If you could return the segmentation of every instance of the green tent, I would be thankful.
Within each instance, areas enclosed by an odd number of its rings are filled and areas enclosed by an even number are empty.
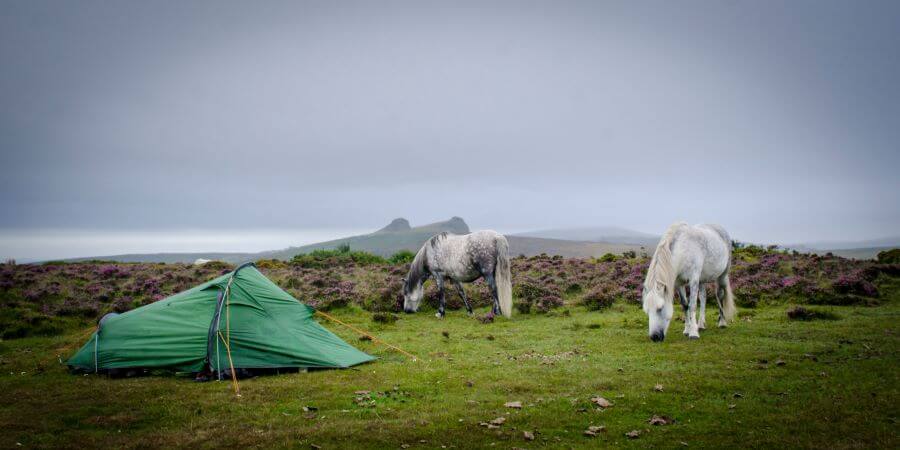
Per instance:
[[[88,341],[67,363],[73,369],[91,372],[128,368],[163,368],[186,372],[199,372],[209,369],[221,375],[233,365],[234,369],[285,368],[345,368],[375,359],[348,344],[313,320],[314,309],[303,304],[281,289],[248,263],[231,272],[206,283],[162,300],[101,321],[101,325]]]

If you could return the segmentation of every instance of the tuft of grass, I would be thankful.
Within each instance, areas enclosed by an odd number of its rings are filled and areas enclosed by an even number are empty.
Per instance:
[[[832,312],[800,306],[796,306],[787,310],[787,315],[790,320],[808,321],[815,320],[837,320],[841,318]]]

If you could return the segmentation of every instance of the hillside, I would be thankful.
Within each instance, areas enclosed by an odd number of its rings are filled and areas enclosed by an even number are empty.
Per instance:
[[[588,227],[568,228],[550,229],[533,231],[515,234],[515,236],[571,241],[600,242],[614,244],[626,244],[642,246],[650,248],[654,247],[659,240],[659,236],[619,227],[605,226],[598,227]]]
[[[333,249],[343,245],[349,245],[351,249],[364,251],[386,257],[402,250],[417,251],[426,240],[435,234],[446,231],[456,234],[465,234],[470,232],[470,228],[462,218],[454,217],[448,220],[412,227],[405,218],[394,219],[391,223],[372,233],[354,236],[302,246],[256,253],[177,253],[127,254],[66,259],[70,262],[101,260],[121,262],[145,262],[190,263],[199,258],[235,263],[264,259],[278,259],[287,260],[298,254],[302,254],[322,249]],[[601,256],[607,253],[621,253],[625,251],[633,251],[640,253],[655,244],[655,238],[647,246],[604,242],[512,235],[508,237],[511,255],[531,256],[543,254],[582,258]]]

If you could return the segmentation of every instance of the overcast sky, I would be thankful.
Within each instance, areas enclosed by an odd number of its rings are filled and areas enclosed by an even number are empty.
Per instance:
[[[721,223],[740,239],[767,242],[860,239],[900,234],[900,2],[890,1],[469,2],[172,2],[3,0],[0,11],[0,233],[34,230],[374,229],[401,215],[416,224],[462,215],[475,228],[510,230],[592,225],[617,225],[659,234],[672,220]]]

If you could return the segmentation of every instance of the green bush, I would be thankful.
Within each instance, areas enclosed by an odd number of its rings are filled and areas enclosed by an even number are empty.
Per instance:
[[[617,257],[615,254],[611,253],[607,253],[598,259],[599,262],[612,262],[616,261]]]
[[[413,260],[416,254],[409,250],[402,250],[395,253],[388,259],[388,263],[395,265],[401,265],[410,264]]]
[[[298,254],[291,259],[292,265],[308,268],[327,268],[336,265],[346,264],[351,262],[361,266],[366,266],[386,263],[386,260],[380,256],[363,251],[351,250],[348,244],[343,244],[333,249],[321,249],[315,250],[307,254]]]
[[[884,264],[900,264],[900,248],[895,248],[893,249],[884,251],[877,253],[877,262]]]

